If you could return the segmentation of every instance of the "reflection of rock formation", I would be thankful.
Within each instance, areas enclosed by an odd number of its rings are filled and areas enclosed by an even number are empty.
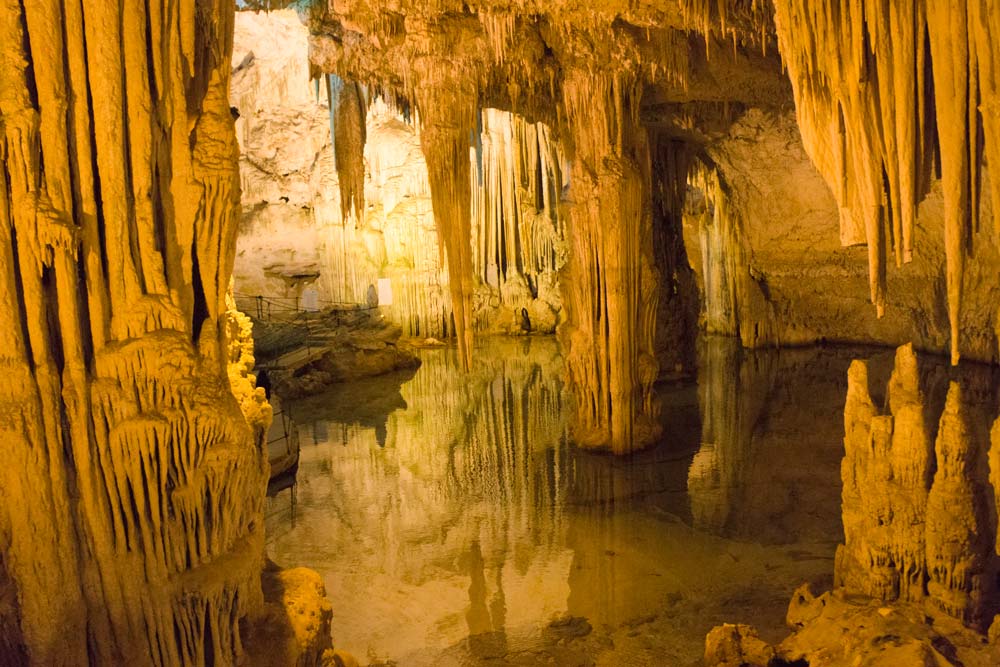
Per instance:
[[[702,446],[692,461],[688,481],[688,489],[694,526],[715,533],[722,532],[741,501],[753,459],[753,438],[761,412],[770,397],[775,354],[755,355],[744,352],[737,340],[712,337],[703,342],[703,352],[699,365],[699,388],[702,417]],[[764,363],[764,367],[758,366],[757,359]]]
[[[837,466],[842,456],[842,412],[840,406],[845,390],[844,374],[850,362],[850,351],[835,349],[743,350],[738,340],[707,336],[700,344],[699,393],[701,412],[701,447],[692,460],[686,481],[693,526],[712,533],[771,543],[807,539],[825,542],[838,539],[840,515],[840,485],[822,472]]]
[[[323,423],[332,449],[304,445],[300,464],[297,508],[317,503],[335,513],[316,527],[328,551],[364,563],[363,572],[380,572],[375,581],[361,579],[341,569],[332,572],[321,562],[310,563],[324,571],[330,591],[370,599],[365,591],[374,585],[408,621],[392,638],[373,636],[384,624],[368,615],[381,613],[377,602],[333,622],[345,635],[408,649],[422,645],[432,629],[456,643],[472,632],[492,632],[562,611],[567,597],[566,577],[571,555],[558,552],[565,533],[563,492],[570,468],[565,440],[564,401],[560,359],[555,341],[546,338],[484,339],[483,352],[471,374],[461,373],[453,350],[425,350],[423,367],[396,391],[385,385],[389,376],[297,403],[291,407],[300,426],[313,418]],[[377,443],[379,421],[387,415],[384,448]],[[316,460],[319,452],[329,452],[333,462]],[[379,396],[389,397],[382,410],[376,404]],[[287,527],[278,526],[273,537],[278,540]],[[392,595],[402,585],[405,600]],[[456,618],[443,613],[448,610],[462,610]],[[468,550],[478,541],[479,557]]]
[[[888,390],[888,413],[883,415],[870,398],[866,363],[857,361],[851,367],[844,417],[845,441],[843,510],[845,542],[838,550],[835,584],[850,592],[886,601],[927,599],[932,605],[978,629],[985,631],[997,610],[997,558],[994,550],[997,523],[993,488],[989,485],[986,459],[989,446],[983,400],[976,371],[958,381],[950,381],[933,448],[927,421],[927,404],[916,357],[910,345],[899,348]]]

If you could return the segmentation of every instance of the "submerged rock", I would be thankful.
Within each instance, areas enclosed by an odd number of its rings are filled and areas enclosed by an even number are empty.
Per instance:
[[[332,617],[332,608],[321,577],[315,572],[307,568],[281,569],[270,561],[261,578],[265,602],[263,610],[252,624],[252,631],[245,633],[248,653],[254,667],[308,667],[333,664],[325,659],[325,654],[332,653],[330,626]]]

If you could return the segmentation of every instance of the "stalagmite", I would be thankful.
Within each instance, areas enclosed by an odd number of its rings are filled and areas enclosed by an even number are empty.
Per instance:
[[[844,543],[837,550],[834,585],[850,593],[889,602],[926,600],[928,604],[984,633],[998,610],[997,574],[995,492],[989,482],[987,420],[974,396],[967,396],[959,382],[950,381],[933,448],[926,422],[930,399],[921,391],[921,373],[912,346],[899,347],[888,389],[887,414],[881,414],[869,395],[868,365],[854,360],[848,375],[849,386],[845,408],[845,455],[842,463]]]
[[[468,83],[446,79],[419,90],[417,103],[421,121],[421,145],[427,162],[431,194],[440,243],[446,252],[455,331],[463,364],[466,369],[472,366],[474,281],[473,277],[471,216],[472,180],[469,139],[476,126],[475,116],[478,111],[475,92],[468,90]],[[437,65],[444,72],[449,65],[441,63]]]
[[[18,642],[34,664],[231,664],[242,655],[238,624],[260,605],[261,516],[264,462],[228,383],[225,295],[232,266],[239,187],[235,136],[228,101],[233,4],[219,3],[119,7],[109,3],[3,3],[0,7],[0,248],[4,383],[0,404],[4,465],[0,474],[0,564],[17,591]]]
[[[844,542],[836,551],[835,584],[851,593],[883,600],[921,600],[925,595],[926,564],[924,543],[927,497],[933,453],[924,422],[924,398],[920,388],[916,356],[911,345],[897,349],[894,369],[889,384],[889,414],[882,415],[870,399],[867,364],[854,360],[848,374],[848,393],[844,410],[845,454],[842,465]]]
[[[986,631],[1000,607],[1000,592],[997,587],[998,561],[994,552],[997,530],[994,490],[988,482],[986,455],[989,444],[983,417],[972,414],[958,382],[952,382],[949,388],[936,442],[937,468],[927,501],[927,541],[928,593],[933,605],[980,631]]]

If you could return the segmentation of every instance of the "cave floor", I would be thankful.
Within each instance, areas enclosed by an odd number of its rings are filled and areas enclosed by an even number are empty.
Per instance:
[[[805,580],[829,588],[836,545],[842,539],[839,502],[846,370],[857,349],[822,348],[756,353],[741,352],[726,340],[702,341],[698,381],[658,386],[665,431],[659,445],[625,458],[582,451],[568,444],[566,427],[570,408],[557,342],[541,338],[479,340],[475,370],[465,377],[453,349],[423,350],[420,370],[357,382],[287,406],[297,423],[302,449],[296,485],[273,494],[267,504],[267,555],[283,566],[309,566],[322,574],[334,609],[334,644],[369,665],[699,665],[706,632],[722,622],[752,623],[769,642],[785,637],[784,615],[793,590]]]

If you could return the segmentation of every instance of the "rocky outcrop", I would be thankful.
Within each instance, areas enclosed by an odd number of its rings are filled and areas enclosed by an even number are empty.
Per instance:
[[[418,367],[420,362],[411,349],[400,341],[401,331],[371,311],[357,310],[339,311],[332,310],[319,313],[308,313],[291,321],[270,323],[266,329],[267,335],[280,337],[301,336],[302,344],[271,358],[262,358],[270,387],[281,399],[291,399],[321,393],[331,385]]]
[[[982,636],[953,621],[941,620],[929,624],[921,607],[912,603],[887,606],[883,603],[850,601],[830,592],[816,598],[806,592],[799,592],[789,605],[789,621],[796,632],[773,649],[783,664],[804,664],[828,667],[899,665],[933,665],[939,667],[986,667],[1000,661],[1000,645],[985,645]],[[793,626],[792,619],[799,619]]]

